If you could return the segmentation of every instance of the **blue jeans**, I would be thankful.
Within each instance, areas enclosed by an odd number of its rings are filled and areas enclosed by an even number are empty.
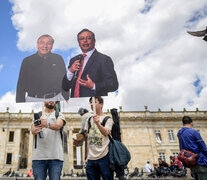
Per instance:
[[[47,176],[47,171],[48,169],[49,179],[52,180],[60,180],[61,173],[63,164],[63,161],[57,160],[34,160],[33,159],[32,164],[34,179],[37,180],[46,180]]]
[[[100,178],[100,173],[103,178],[103,180],[113,180],[114,178],[113,179],[113,174],[109,167],[109,155],[106,155],[106,156],[100,159],[96,160],[88,160],[86,167],[87,179],[90,180],[99,180]]]

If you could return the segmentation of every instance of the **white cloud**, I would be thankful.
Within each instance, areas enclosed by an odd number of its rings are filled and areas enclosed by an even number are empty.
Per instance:
[[[32,112],[32,110],[37,111],[37,112],[41,110],[42,104],[43,103],[15,103],[15,93],[13,92],[7,92],[5,95],[0,98],[0,112],[6,112],[8,106],[9,110],[9,112],[16,112],[16,113],[20,111],[21,109],[21,112]]]
[[[5,112],[7,111],[7,107],[9,108],[9,112],[18,113],[21,109],[21,112],[25,113],[29,113],[33,110],[34,112],[38,112],[42,110],[42,102],[38,103],[15,103],[15,93],[11,92],[7,92],[5,95],[0,98],[0,112]],[[91,111],[89,100],[89,98],[81,98],[77,99],[75,98],[71,98],[67,103],[65,102],[61,102],[61,111],[64,112],[75,112],[77,113],[79,108],[81,107],[86,108],[90,111]],[[109,109],[115,108],[119,109],[120,103],[121,103],[120,96],[116,96],[115,93],[110,93],[108,97],[103,97],[104,101],[104,106],[103,111],[105,112]]]
[[[90,112],[91,110],[90,104],[89,102],[89,98],[83,98],[75,99],[77,98],[72,98],[67,102],[69,103],[65,103],[61,102],[61,107],[62,111],[67,112],[78,112],[78,109],[81,107],[88,109]],[[110,93],[109,96],[105,97],[103,97],[104,101],[104,105],[103,110],[105,112],[110,109],[115,108],[119,109],[121,105],[121,97],[120,95],[116,96],[115,93]]]
[[[170,110],[170,108],[179,109],[186,107],[187,109],[206,108],[206,88],[207,82],[206,69],[207,65],[206,54],[206,42],[198,38],[191,36],[186,33],[187,30],[201,30],[206,27],[207,17],[203,10],[207,5],[205,0],[196,1],[182,0],[168,1],[164,0],[154,1],[149,12],[141,13],[146,6],[145,1],[129,0],[130,1],[120,0],[108,0],[102,1],[90,0],[86,1],[82,0],[61,0],[57,2],[54,0],[32,0],[28,1],[20,0],[10,0],[14,3],[12,21],[15,27],[18,31],[19,40],[17,45],[20,50],[30,50],[35,48],[37,37],[45,33],[51,34],[55,39],[55,49],[67,49],[77,47],[76,34],[82,29],[86,27],[95,32],[97,41],[96,46],[98,50],[111,56],[114,62],[120,84],[119,105],[122,105],[124,110],[142,110],[146,104],[149,108],[157,110],[158,108]],[[193,84],[197,77],[200,77],[203,88],[199,97],[196,93],[196,90]],[[72,100],[66,106],[73,109],[73,106],[79,106],[78,101]],[[201,11],[201,16],[193,21],[193,16]],[[109,102],[113,102],[114,98],[110,97]]]
[[[0,73],[3,68],[3,64],[0,64]]]

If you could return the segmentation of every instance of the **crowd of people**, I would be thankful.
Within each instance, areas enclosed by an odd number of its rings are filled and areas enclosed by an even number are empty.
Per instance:
[[[158,158],[158,164],[154,164],[154,170],[156,170],[160,172],[168,171],[168,173],[170,169],[170,172],[176,171],[180,171],[187,168],[190,168],[191,173],[192,177],[196,180],[206,180],[207,178],[207,147],[200,134],[197,130],[193,129],[193,122],[192,118],[188,116],[184,116],[182,119],[183,126],[184,127],[179,130],[177,135],[179,140],[180,150],[185,150],[189,152],[193,153],[196,155],[198,155],[196,160],[196,164],[192,166],[190,166],[184,162],[181,162],[177,156],[170,156],[170,164],[166,163],[165,161],[160,158]],[[145,165],[146,174],[152,172],[152,169],[149,162]],[[189,158],[189,161],[192,161],[191,157],[188,156],[190,155],[186,155],[186,159]]]
[[[50,180],[57,180],[61,178],[61,176],[68,176],[62,172],[63,162],[63,149],[61,132],[66,123],[65,116],[60,112],[57,113],[56,101],[44,102],[44,113],[40,118],[41,123],[37,124],[35,117],[32,123],[31,131],[34,136],[34,144],[32,158],[32,169],[28,170],[27,177],[33,177],[37,179],[45,180],[48,175]],[[113,170],[111,168],[109,160],[109,137],[114,122],[112,118],[108,118],[104,126],[102,123],[106,116],[102,111],[104,102],[103,98],[98,96],[99,97],[91,97],[89,101],[92,110],[96,112],[95,114],[91,114],[87,109],[79,108],[78,112],[82,118],[82,121],[79,133],[84,135],[83,139],[77,141],[85,141],[85,155],[86,173],[83,174],[90,180],[99,180],[101,177],[106,180],[113,180],[115,175]],[[180,176],[186,176],[186,168],[190,168],[192,176],[197,180],[207,180],[207,149],[205,143],[199,133],[193,129],[193,121],[189,116],[185,116],[182,118],[183,126],[178,132],[178,136],[180,145],[180,150],[188,150],[193,152],[199,154],[196,165],[190,167],[180,161],[177,155],[170,156],[168,163],[163,159],[158,158],[158,163],[151,165],[149,160],[145,166],[145,170],[140,173],[137,167],[133,173],[129,175],[140,177],[145,173],[148,177],[156,175],[158,177],[173,175],[181,171]],[[4,176],[17,177],[21,176],[18,168],[17,172],[10,170],[4,174]],[[126,174],[124,168],[115,173],[119,180],[122,180],[126,178]],[[82,146],[82,144],[74,143],[77,146]],[[41,132],[43,136],[39,136]],[[74,142],[78,140],[75,138]]]
[[[4,176],[2,177],[24,177],[24,175],[22,172],[20,175],[19,168],[15,171],[15,170],[12,171],[10,167],[9,171],[8,171],[2,175]],[[26,178],[27,177],[33,177],[33,173],[32,169],[29,169],[27,172]]]
[[[158,164],[154,164],[152,169],[152,165],[151,167],[150,162],[148,161],[145,166],[145,172],[148,174],[152,172],[153,170],[157,169],[161,170],[165,170],[170,169],[170,171],[178,170],[182,170],[184,168],[182,163],[178,158],[177,156],[171,156],[169,158],[170,160],[170,164],[169,164],[165,161],[160,158],[158,158]]]

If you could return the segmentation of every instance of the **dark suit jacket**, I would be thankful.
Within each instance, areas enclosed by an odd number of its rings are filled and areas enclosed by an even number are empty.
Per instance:
[[[110,57],[103,54],[102,54],[96,50],[95,50],[89,59],[84,69],[82,74],[81,79],[86,80],[87,80],[87,73],[94,83],[95,83],[96,89],[95,91],[85,87],[81,86],[80,87],[80,97],[84,97],[103,96],[107,96],[108,92],[112,92],[117,90],[118,88],[118,82],[116,72],[115,72],[113,63]],[[74,77],[70,82],[67,78],[66,74],[63,79],[63,89],[67,91],[71,88],[71,97],[74,97],[74,93],[75,83],[76,79]],[[76,59],[77,61],[77,56],[70,60],[69,67],[73,64]]]

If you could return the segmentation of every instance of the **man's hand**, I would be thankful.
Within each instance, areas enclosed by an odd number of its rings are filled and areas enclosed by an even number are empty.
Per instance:
[[[46,127],[47,128],[48,127],[47,120],[45,118],[41,118],[41,124],[39,125],[43,128]]]
[[[80,60],[77,60],[75,61],[74,62],[69,69],[70,72],[73,73],[76,71],[79,71],[80,69],[80,62],[79,64]]]
[[[42,126],[40,125],[36,126],[35,127],[33,123],[31,130],[31,131],[33,135],[37,135],[42,129]]]
[[[95,115],[93,117],[94,122],[96,125],[100,123],[99,116]]]
[[[94,115],[93,118],[94,122],[98,128],[102,135],[103,134],[105,136],[106,136],[111,133],[110,132],[108,129],[109,128],[107,128],[102,125],[101,126],[100,120],[98,115]]]
[[[86,163],[87,165],[88,159],[87,157],[84,161],[85,165]]]
[[[91,89],[94,87],[94,83],[91,79],[87,73],[87,80],[79,79],[79,81],[78,81],[80,85],[88,88]]]

